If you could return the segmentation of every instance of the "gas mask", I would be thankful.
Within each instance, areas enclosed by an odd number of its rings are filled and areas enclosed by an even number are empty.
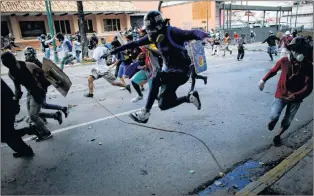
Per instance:
[[[153,30],[147,30],[148,37],[151,42],[161,43],[164,39],[165,37],[163,34],[159,33],[157,29]]]
[[[301,52],[301,54],[297,52],[292,50],[289,55],[289,60],[293,60],[294,59],[299,62],[302,62],[304,60],[304,56]]]

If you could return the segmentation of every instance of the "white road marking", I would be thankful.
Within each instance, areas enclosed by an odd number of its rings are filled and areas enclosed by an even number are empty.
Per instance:
[[[55,134],[67,131],[84,126],[92,124],[103,121],[115,118],[115,117],[111,115],[106,117],[101,118],[91,121],[75,125],[74,125],[67,127],[59,129],[50,132],[53,134]],[[117,117],[118,117],[134,112],[138,111],[142,108],[140,108],[132,110],[117,114],[114,115]],[[26,142],[32,140],[32,138],[35,136],[31,136],[24,139],[22,140]],[[7,146],[8,145],[4,144],[0,146],[3,147]],[[159,104],[155,104],[151,107],[155,107]]]

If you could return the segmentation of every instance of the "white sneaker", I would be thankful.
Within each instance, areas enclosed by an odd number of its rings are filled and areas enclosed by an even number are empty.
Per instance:
[[[125,87],[121,87],[120,90],[126,90],[126,88]]]
[[[198,92],[197,91],[193,91],[189,93],[189,102],[194,104],[197,108],[199,111],[201,108],[201,103]]]
[[[133,120],[139,123],[147,123],[150,115],[149,111],[148,113],[144,107],[143,109],[137,112],[131,113],[129,115]]]
[[[143,99],[143,96],[139,96],[135,97],[135,98],[130,101],[134,103],[136,102]]]

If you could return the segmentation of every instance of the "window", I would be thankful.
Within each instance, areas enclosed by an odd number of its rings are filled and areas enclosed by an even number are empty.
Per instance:
[[[46,34],[45,24],[44,21],[20,21],[19,23],[22,37],[36,37],[41,35],[42,34]]]
[[[93,25],[92,20],[85,20],[87,25],[87,33],[93,33],[94,32],[93,27]],[[80,28],[80,24],[78,19],[78,25]]]
[[[54,21],[55,29],[56,33],[60,33],[59,32],[63,34],[71,34],[71,32],[69,20],[56,20],[58,21]]]
[[[7,21],[1,21],[1,36],[7,36],[9,34],[9,30]]]
[[[121,29],[120,23],[120,19],[104,19],[104,30],[107,31],[120,31]]]

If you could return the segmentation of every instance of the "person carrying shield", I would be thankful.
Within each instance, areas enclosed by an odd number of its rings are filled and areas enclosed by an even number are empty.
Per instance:
[[[147,32],[149,34],[136,41],[131,42],[112,51],[111,54],[117,53],[126,49],[130,49],[145,45],[152,43],[155,43],[162,55],[167,69],[162,72],[160,67],[156,68],[154,74],[153,72],[152,86],[149,92],[148,99],[145,107],[141,111],[129,114],[134,121],[141,123],[147,123],[150,115],[150,111],[155,100],[158,99],[159,107],[162,110],[173,108],[184,103],[193,103],[199,111],[201,108],[201,104],[198,92],[196,91],[189,92],[186,96],[177,97],[176,92],[177,89],[188,81],[191,73],[191,60],[184,46],[184,42],[191,40],[199,40],[208,41],[209,38],[207,34],[201,31],[195,30],[182,30],[166,24],[160,12],[158,11],[149,11],[144,17],[144,28]],[[160,86],[162,90],[158,96]]]

